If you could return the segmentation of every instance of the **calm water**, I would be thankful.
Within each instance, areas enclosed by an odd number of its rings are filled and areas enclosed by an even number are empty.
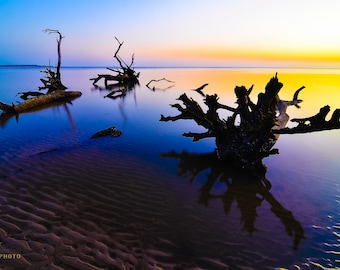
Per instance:
[[[340,218],[339,214],[340,188],[340,130],[298,135],[282,135],[276,145],[280,150],[280,154],[263,160],[268,168],[266,176],[250,175],[219,163],[211,157],[215,142],[209,139],[194,143],[190,139],[180,136],[183,132],[203,130],[190,121],[160,122],[160,115],[178,115],[177,110],[169,106],[184,92],[200,102],[200,95],[192,90],[208,82],[205,93],[219,93],[221,103],[235,107],[233,90],[236,85],[255,86],[251,97],[256,103],[257,95],[276,72],[284,86],[280,93],[281,99],[291,99],[295,90],[306,85],[299,97],[304,100],[300,109],[293,107],[288,110],[291,118],[315,115],[323,105],[329,104],[332,110],[340,107],[340,72],[336,70],[208,69],[140,69],[140,85],[128,92],[124,98],[103,98],[111,91],[95,89],[89,79],[108,72],[104,69],[67,68],[62,70],[63,83],[71,90],[81,90],[83,95],[72,102],[2,120],[0,131],[0,253],[21,254],[18,260],[0,260],[0,265],[6,269],[275,269],[331,269],[340,267]],[[0,68],[0,100],[7,103],[21,101],[16,92],[37,90],[42,73],[33,68]],[[89,139],[94,133],[114,125],[123,132],[120,137]],[[164,82],[153,83],[154,91],[145,86],[150,80],[165,78],[175,83]],[[264,177],[270,181],[272,188],[266,191],[260,181]]]

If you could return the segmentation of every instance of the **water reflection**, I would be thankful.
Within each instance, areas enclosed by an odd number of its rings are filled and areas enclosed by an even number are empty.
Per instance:
[[[23,112],[17,113],[2,113],[0,116],[0,127],[5,128],[8,122],[13,118],[15,118],[17,123],[18,122],[21,114],[35,113],[46,109],[53,108],[58,108],[63,107],[65,110],[68,117],[69,123],[73,130],[76,130],[76,126],[73,117],[69,108],[69,105],[73,105],[72,100],[76,99],[78,97],[70,97],[66,99],[64,99],[61,101],[55,101],[51,103],[40,105],[37,107],[32,108]]]
[[[114,99],[118,98],[125,97],[129,91],[133,91],[135,89],[135,85],[116,83],[115,84],[111,84],[104,87],[103,87],[96,85],[95,84],[92,90],[98,90],[103,91],[101,90],[106,90],[111,91],[106,95],[103,97],[108,97]]]
[[[264,201],[270,204],[272,211],[284,226],[287,234],[293,238],[293,248],[297,250],[302,239],[306,239],[303,227],[297,219],[293,216],[292,212],[284,208],[276,198],[270,193],[271,185],[269,180],[265,178],[265,173],[253,172],[248,172],[237,169],[230,166],[216,157],[215,153],[195,154],[184,151],[180,153],[172,151],[161,155],[165,158],[175,158],[179,160],[178,169],[178,175],[189,178],[190,183],[194,182],[198,175],[205,171],[210,170],[206,175],[206,181],[200,189],[199,199],[199,203],[207,206],[211,200],[219,199],[223,204],[225,213],[228,214],[234,201],[236,202],[241,214],[241,221],[243,229],[251,234],[255,232],[255,223],[257,216],[257,208],[261,206]],[[217,182],[226,184],[226,191],[220,194],[213,194],[212,189]]]

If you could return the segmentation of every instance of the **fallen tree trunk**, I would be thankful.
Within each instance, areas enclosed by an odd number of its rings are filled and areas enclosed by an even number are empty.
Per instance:
[[[10,114],[23,112],[40,106],[58,101],[65,99],[77,97],[79,97],[83,94],[79,91],[73,91],[55,90],[55,91],[42,95],[28,99],[21,103],[17,105],[16,105],[12,103],[11,105],[1,102],[0,103],[0,110],[2,110],[4,114],[5,113]]]

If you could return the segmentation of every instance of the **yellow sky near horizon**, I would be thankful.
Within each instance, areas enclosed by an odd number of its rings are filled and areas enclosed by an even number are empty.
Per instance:
[[[170,1],[148,0],[143,1],[101,0],[48,1],[38,0],[25,1],[19,0],[2,0],[0,4],[0,15],[4,26],[0,40],[2,51],[0,58],[0,64],[46,64],[56,58],[55,38],[42,32],[44,28],[57,29],[65,36],[62,46],[63,65],[105,65],[114,63],[113,55],[118,45],[114,38],[115,36],[125,43],[120,54],[129,63],[134,52],[136,66],[276,66],[340,68],[340,35],[337,30],[340,25],[340,1],[336,0],[276,0],[232,0],[228,1],[214,0],[174,0]],[[53,8],[53,14],[45,12],[46,8]],[[120,11],[112,13],[119,6]]]
[[[315,65],[324,65],[329,68],[334,67],[340,67],[340,51],[332,51],[328,50],[324,51],[312,50],[299,51],[269,50],[255,49],[251,50],[241,49],[219,49],[214,48],[207,50],[207,48],[178,48],[176,49],[170,49],[164,53],[165,52],[160,53],[164,56],[167,55],[177,58],[181,58],[186,60],[203,59],[208,62],[225,63],[232,62],[249,63],[253,62],[256,63],[261,62],[274,64],[279,62],[285,66],[293,65],[299,65],[303,67],[307,67]]]

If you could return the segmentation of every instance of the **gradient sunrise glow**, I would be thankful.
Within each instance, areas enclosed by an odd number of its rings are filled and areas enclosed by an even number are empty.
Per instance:
[[[134,52],[136,66],[216,66],[223,67],[240,66],[309,67],[340,68],[340,35],[338,34],[340,1],[334,0],[317,1],[313,0],[280,0],[276,1],[262,0],[227,1],[215,0],[143,0],[95,0],[53,0],[49,1],[37,0],[0,0],[0,13],[2,33],[0,37],[1,50],[0,57],[0,64],[47,64],[56,60],[55,37],[46,34],[41,31],[47,28],[60,30],[65,37],[62,45],[63,65],[69,66],[86,65],[93,66],[110,65],[114,62],[112,57],[117,46],[114,36],[125,42],[120,54],[128,61]]]

